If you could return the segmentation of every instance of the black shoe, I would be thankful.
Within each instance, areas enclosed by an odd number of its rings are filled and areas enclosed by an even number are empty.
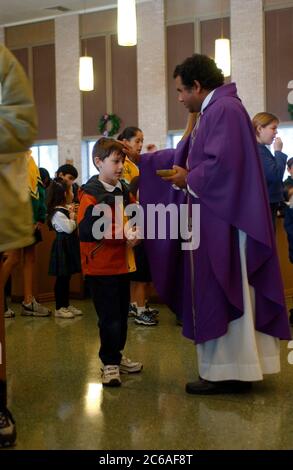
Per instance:
[[[138,314],[137,315],[134,320],[136,322],[134,323],[141,324],[147,326],[153,326],[158,324],[158,320],[156,319],[152,316],[148,314],[148,311],[143,311],[142,313]]]
[[[250,391],[253,384],[250,382],[239,381],[233,380],[213,382],[202,379],[198,380],[200,381],[195,382],[187,383],[185,389],[187,393],[192,394],[204,395],[227,394],[244,393]]]
[[[292,326],[293,326],[293,309],[290,309],[289,321]]]
[[[6,447],[11,446],[15,443],[16,439],[16,431],[15,422],[11,414],[7,408],[3,408],[5,409],[0,410],[0,447]]]
[[[146,306],[146,310],[150,316],[151,316],[155,319],[157,318],[160,312],[158,311],[160,310],[154,309],[152,308],[148,306],[147,308]]]
[[[145,308],[148,312],[154,316],[155,316],[159,315],[160,311],[156,309],[152,308],[148,302],[145,302]]]

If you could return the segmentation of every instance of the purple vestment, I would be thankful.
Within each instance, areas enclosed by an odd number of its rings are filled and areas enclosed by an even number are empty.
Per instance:
[[[189,170],[187,183],[198,199],[191,196],[191,203],[200,203],[200,247],[192,252],[180,251],[181,240],[145,240],[154,282],[163,301],[175,312],[183,317],[183,334],[199,343],[220,337],[226,333],[229,322],[238,318],[243,314],[243,297],[238,235],[239,229],[247,234],[247,267],[249,284],[255,288],[255,328],[260,332],[283,339],[291,338],[270,212],[266,187],[254,132],[248,115],[237,95],[235,84],[231,83],[217,88],[203,113],[194,141],[189,137],[178,145],[176,150],[165,150],[142,156],[140,164],[140,201],[145,211],[148,204],[161,202],[165,204],[172,202],[179,204],[187,201],[183,192],[174,190],[171,185],[155,175],[155,170],[159,168],[171,168],[173,164],[186,167],[187,161]],[[194,277],[191,272],[191,263],[194,267]]]

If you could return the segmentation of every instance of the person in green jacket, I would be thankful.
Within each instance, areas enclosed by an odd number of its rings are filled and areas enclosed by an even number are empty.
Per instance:
[[[6,360],[5,351],[5,330],[3,308],[2,259],[2,252],[27,246],[34,243],[31,204],[27,188],[23,182],[27,180],[27,165],[26,152],[32,144],[37,132],[37,123],[36,112],[30,84],[21,66],[16,59],[4,45],[0,43],[0,352],[0,446],[12,445],[16,439],[16,431],[14,419],[7,406]]]
[[[51,311],[37,302],[33,294],[33,281],[35,262],[35,245],[42,240],[41,228],[46,219],[45,189],[42,182],[38,168],[33,158],[31,151],[26,153],[28,173],[28,190],[32,207],[32,215],[34,231],[34,242],[20,250],[12,250],[4,253],[5,259],[3,265],[3,280],[4,286],[7,281],[14,267],[20,262],[21,256],[21,251],[23,251],[23,275],[24,297],[22,304],[22,308],[21,315],[27,316],[40,317],[49,316]],[[7,307],[6,298],[5,300],[5,310],[4,314],[5,318],[10,318],[16,316],[12,309]]]

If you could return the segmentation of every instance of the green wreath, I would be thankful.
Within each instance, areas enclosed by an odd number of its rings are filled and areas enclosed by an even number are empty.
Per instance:
[[[293,120],[293,104],[288,104],[288,111],[290,115],[292,120]]]
[[[121,120],[117,115],[113,114],[105,114],[100,118],[98,127],[99,129],[99,133],[105,136],[106,137],[110,137],[114,135],[118,132],[120,128]]]

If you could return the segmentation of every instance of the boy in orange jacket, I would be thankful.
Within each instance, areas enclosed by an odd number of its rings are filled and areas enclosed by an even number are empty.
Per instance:
[[[102,138],[96,142],[92,152],[93,162],[99,173],[91,178],[80,190],[80,205],[78,213],[78,219],[81,255],[82,269],[88,282],[95,307],[99,320],[100,342],[99,356],[103,364],[102,373],[102,383],[106,386],[121,386],[120,373],[128,373],[141,372],[143,365],[139,362],[134,362],[122,355],[127,336],[127,325],[130,294],[130,286],[128,273],[135,270],[135,265],[132,247],[139,243],[137,231],[133,231],[125,236],[125,224],[124,209],[131,201],[127,186],[121,179],[125,156],[123,152],[123,145],[113,139]]]

